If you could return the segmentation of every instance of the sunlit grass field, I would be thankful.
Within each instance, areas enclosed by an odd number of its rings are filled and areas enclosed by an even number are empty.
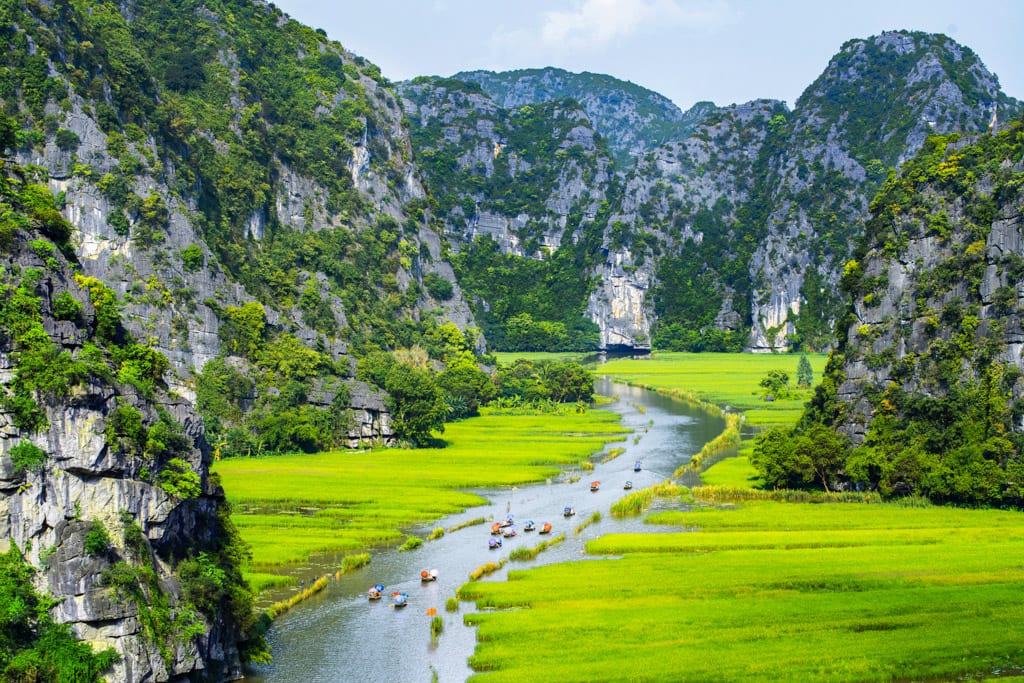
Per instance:
[[[680,353],[657,352],[648,359],[612,359],[594,369],[597,374],[609,375],[632,384],[743,411],[748,425],[794,424],[812,394],[811,390],[796,390],[797,368],[801,354]],[[764,391],[758,383],[771,370],[782,370],[789,375],[792,394],[788,399],[765,402],[762,398]],[[827,359],[826,354],[806,354],[814,373],[814,384],[818,384]]]
[[[509,581],[466,584],[460,596],[477,600],[477,607],[530,607],[511,611],[489,611],[467,615],[467,620],[479,625],[477,650],[471,661],[480,681],[573,681],[912,680],[983,676],[1024,663],[1024,514],[1006,511],[900,507],[892,504],[815,504],[748,502],[734,508],[659,512],[646,519],[689,531],[604,536],[587,543],[590,555],[608,554],[616,559],[562,564],[509,573]],[[536,658],[551,642],[558,642],[558,657]]]
[[[399,545],[405,537],[403,530],[487,502],[465,489],[511,486],[544,480],[600,451],[606,443],[625,438],[617,413],[599,410],[567,415],[495,415],[485,409],[482,416],[449,424],[443,436],[447,447],[411,450],[383,449],[222,460],[214,465],[234,510],[232,518],[253,551],[253,567],[264,569],[304,561],[314,554],[362,550],[377,544]]]

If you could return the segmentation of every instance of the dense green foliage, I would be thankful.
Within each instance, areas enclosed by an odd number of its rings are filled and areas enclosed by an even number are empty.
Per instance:
[[[986,307],[981,278],[986,267],[996,267],[1007,288],[1018,287],[1023,272],[1013,267],[1019,255],[986,255],[984,245],[994,220],[1008,207],[1016,206],[1024,186],[1024,124],[1017,122],[997,134],[960,142],[953,136],[930,138],[916,158],[887,180],[874,202],[862,245],[844,271],[842,286],[851,307],[870,306],[886,285],[875,264],[903,254],[911,239],[938,236],[944,257],[916,273],[909,294],[924,342],[911,343],[911,326],[855,325],[852,315],[841,320],[842,340],[805,415],[795,430],[770,432],[761,437],[751,462],[760,469],[770,487],[866,488],[887,495],[924,495],[938,502],[1024,506],[1024,437],[1015,427],[1024,408],[1013,397],[1021,376],[1017,367],[1000,360],[1007,333],[1002,317],[1016,310],[1016,296],[1001,298],[994,294]],[[853,406],[838,401],[836,390],[845,379],[844,362],[862,356],[870,368],[887,368],[891,380],[884,385],[864,384],[859,389],[872,410],[863,444],[854,449],[831,429],[850,421]],[[893,348],[912,344],[899,356],[891,349],[873,353],[869,343],[884,333],[894,336]],[[948,215],[962,216],[954,225]]]
[[[54,601],[34,592],[32,585],[33,568],[25,562],[17,547],[12,547],[9,551],[0,555],[0,675],[6,681],[49,681],[55,683],[92,683],[104,680],[103,672],[119,659],[119,655],[111,648],[96,652],[90,645],[76,641],[68,625],[54,622],[48,611]]]

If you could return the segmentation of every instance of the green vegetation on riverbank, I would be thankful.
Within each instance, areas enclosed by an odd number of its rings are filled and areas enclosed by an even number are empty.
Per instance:
[[[449,424],[445,433],[446,447],[411,450],[390,449],[221,460],[214,466],[236,511],[232,518],[253,550],[253,566],[263,569],[304,561],[314,554],[360,551],[378,544],[398,545],[406,538],[402,530],[487,502],[465,489],[516,485],[541,481],[593,455],[607,443],[625,437],[616,413],[594,409],[578,414],[497,414],[485,408],[482,416]]]
[[[802,412],[804,403],[811,397],[813,391],[796,387],[797,370],[801,354],[680,353],[658,352],[648,359],[613,359],[595,369],[596,374],[612,376],[617,380],[655,390],[685,400],[705,402],[742,411],[749,426],[793,425]],[[772,371],[785,372],[790,379],[788,391],[770,401],[764,400],[766,391],[761,382]],[[813,370],[813,384],[819,381],[827,359],[826,354],[805,354]]]
[[[469,614],[466,621],[479,625],[477,650],[471,661],[480,681],[689,680],[890,680],[894,678],[944,679],[987,674],[1024,663],[1023,575],[1018,560],[1024,550],[1024,516],[1016,512],[870,504],[803,504],[745,500],[740,506],[723,509],[705,507],[659,514],[655,519],[689,529],[680,533],[608,535],[587,543],[588,553],[622,555],[621,559],[560,564],[509,573],[509,581],[466,584],[460,590],[461,598],[477,600],[477,608],[531,607],[527,609]],[[538,667],[535,654],[551,642],[559,642],[559,656]]]

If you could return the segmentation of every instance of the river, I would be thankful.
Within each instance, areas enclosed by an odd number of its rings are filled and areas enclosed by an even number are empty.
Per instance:
[[[606,408],[621,413],[623,424],[635,431],[624,441],[611,444],[607,448],[626,448],[625,453],[606,463],[596,464],[593,472],[570,472],[562,480],[510,489],[478,491],[492,503],[435,522],[414,532],[424,537],[434,526],[450,527],[480,516],[503,520],[509,510],[515,517],[519,536],[505,540],[502,549],[488,550],[489,525],[477,525],[453,532],[412,552],[374,551],[370,565],[331,583],[328,588],[278,619],[267,636],[274,659],[272,664],[258,668],[245,679],[250,683],[337,683],[345,680],[372,683],[464,682],[472,673],[466,661],[475,648],[475,629],[462,625],[462,614],[473,609],[472,603],[461,603],[458,613],[446,613],[445,604],[476,567],[501,559],[517,547],[533,547],[545,537],[522,531],[522,524],[531,519],[539,526],[546,520],[554,525],[550,538],[566,533],[566,541],[539,554],[532,562],[512,562],[483,580],[503,580],[508,570],[586,558],[584,543],[605,533],[635,531],[658,532],[637,519],[615,520],[607,513],[611,504],[627,493],[622,487],[628,479],[638,489],[668,479],[677,467],[723,430],[724,421],[690,406],[643,389],[598,379],[595,386],[599,394],[619,397]],[[396,610],[388,600],[369,602],[366,595],[367,588],[377,582],[384,584],[386,596],[396,591],[409,594],[409,606]],[[444,630],[435,641],[430,634],[430,607],[444,618]],[[573,529],[597,511],[603,518],[575,536]],[[419,578],[421,569],[438,570],[438,581],[422,584]],[[561,514],[565,505],[574,505],[577,515],[567,519]],[[598,492],[588,490],[593,479],[602,482]],[[337,558],[326,558],[325,566],[338,567]],[[634,472],[634,462],[641,461],[642,471]]]

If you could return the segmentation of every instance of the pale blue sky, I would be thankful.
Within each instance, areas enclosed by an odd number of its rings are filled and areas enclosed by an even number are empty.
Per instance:
[[[868,37],[893,28],[945,33],[976,52],[1010,95],[1024,100],[1024,1],[1003,0],[702,0],[376,0],[340,3],[323,0],[275,0],[275,4],[298,21],[326,31],[329,37],[380,66],[385,77],[399,81],[419,75],[450,75],[460,70],[483,69],[500,70],[548,66],[610,74],[657,91],[685,109],[701,99],[722,105],[764,97],[786,100],[790,107],[847,39]]]

